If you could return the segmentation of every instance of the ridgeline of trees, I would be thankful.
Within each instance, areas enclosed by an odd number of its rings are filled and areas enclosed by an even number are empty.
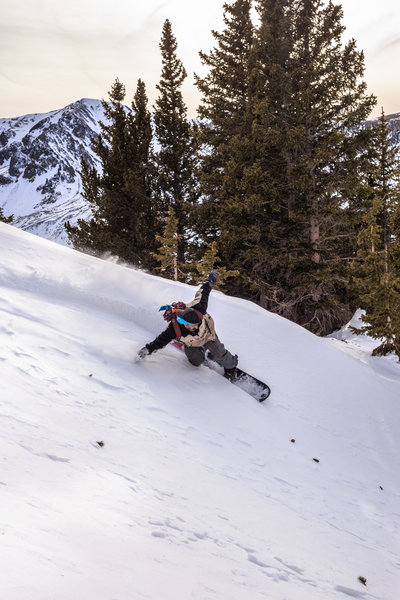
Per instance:
[[[91,220],[65,226],[75,247],[98,254],[111,252],[126,261],[165,276],[191,282],[206,268],[217,266],[224,275],[223,288],[232,295],[248,298],[322,336],[345,324],[357,306],[366,309],[362,331],[382,340],[375,353],[396,352],[400,359],[400,248],[399,157],[383,113],[377,124],[365,123],[377,100],[367,92],[364,76],[364,57],[353,40],[343,43],[342,7],[325,0],[238,0],[224,6],[224,29],[213,33],[215,45],[208,53],[199,52],[207,74],[194,77],[201,96],[197,121],[189,123],[181,89],[187,73],[177,54],[178,47],[169,20],[165,20],[160,45],[162,68],[157,97],[151,118],[144,84],[140,79],[130,110],[124,106],[125,88],[117,79],[104,106],[107,122],[92,147],[102,162],[102,173],[82,163],[83,195],[93,208]],[[256,24],[251,16],[253,5],[257,13]]]

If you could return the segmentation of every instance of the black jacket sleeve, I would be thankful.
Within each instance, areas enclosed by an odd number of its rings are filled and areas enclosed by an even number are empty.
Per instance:
[[[168,327],[151,342],[145,345],[151,353],[166,346],[170,341],[176,338],[176,334],[172,323],[169,323]]]
[[[198,303],[192,306],[192,308],[202,313],[203,315],[206,314],[208,305],[209,297],[212,288],[208,282],[206,282],[202,285],[201,292],[201,297]]]

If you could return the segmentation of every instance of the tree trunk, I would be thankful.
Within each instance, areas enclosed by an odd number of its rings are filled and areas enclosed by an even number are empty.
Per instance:
[[[320,224],[318,219],[316,216],[312,216],[310,220],[310,240],[312,249],[313,249],[311,258],[313,262],[319,264],[321,259],[319,250],[320,230]]]

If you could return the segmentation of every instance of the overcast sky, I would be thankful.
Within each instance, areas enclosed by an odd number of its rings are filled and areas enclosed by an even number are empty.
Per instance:
[[[0,0],[0,117],[18,116],[28,113],[46,112],[63,107],[82,98],[107,98],[108,91],[117,76],[127,87],[126,103],[130,104],[139,76],[145,81],[150,102],[154,102],[156,95],[155,86],[160,77],[161,61],[158,45],[164,20],[169,17],[178,43],[178,53],[189,75],[183,87],[184,97],[191,117],[195,115],[199,97],[193,83],[193,72],[202,73],[198,50],[208,51],[214,44],[210,29],[222,30],[223,0]],[[378,106],[374,114],[379,113],[381,105],[387,114],[400,111],[400,0],[343,0],[345,32],[344,41],[353,36],[357,41],[357,48],[365,51],[366,63],[365,79],[371,92],[378,96]]]

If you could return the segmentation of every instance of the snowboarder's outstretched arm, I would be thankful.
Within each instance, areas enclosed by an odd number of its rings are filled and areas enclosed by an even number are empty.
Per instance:
[[[139,350],[137,354],[137,359],[140,360],[144,358],[156,350],[160,349],[164,347],[171,341],[176,338],[176,333],[171,322],[167,328],[152,341]]]
[[[204,315],[207,311],[209,296],[212,288],[218,279],[218,272],[214,270],[210,272],[210,273],[206,281],[202,285],[200,289],[196,294],[195,299],[199,298],[199,302],[190,307],[200,312]]]
[[[145,346],[148,350],[150,354],[156,350],[160,349],[164,347],[171,341],[177,337],[172,323],[169,323],[168,327],[156,337],[153,341],[149,343]]]

